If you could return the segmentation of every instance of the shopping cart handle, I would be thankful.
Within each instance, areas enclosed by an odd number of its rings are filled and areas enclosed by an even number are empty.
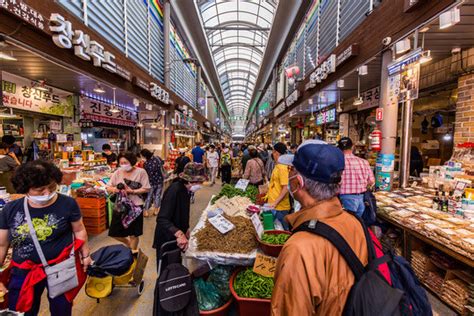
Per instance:
[[[161,256],[166,252],[170,251],[171,250],[175,250],[177,247],[178,249],[177,240],[176,239],[163,243],[159,250],[159,256]]]

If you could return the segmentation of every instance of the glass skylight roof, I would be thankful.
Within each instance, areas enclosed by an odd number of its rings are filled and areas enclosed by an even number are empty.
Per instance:
[[[231,117],[234,133],[242,133],[246,112],[249,107],[256,80],[276,8],[278,0],[202,0],[198,3],[205,32],[207,36],[224,94],[224,98]]]

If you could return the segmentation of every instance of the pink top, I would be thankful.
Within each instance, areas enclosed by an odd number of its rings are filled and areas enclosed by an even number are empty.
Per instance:
[[[119,169],[114,172],[108,184],[109,186],[116,187],[120,183],[125,184],[125,179],[140,183],[141,184],[141,188],[145,189],[149,189],[151,188],[148,177],[147,173],[144,169],[140,168],[134,167],[132,172],[126,175],[123,170]],[[131,201],[135,203],[135,205],[143,205],[144,201],[140,195],[128,194]]]
[[[255,184],[263,180],[265,173],[265,169],[263,161],[259,158],[254,158],[252,159],[251,159],[247,162],[245,171],[243,177],[243,179],[247,179],[249,180],[251,184]]]

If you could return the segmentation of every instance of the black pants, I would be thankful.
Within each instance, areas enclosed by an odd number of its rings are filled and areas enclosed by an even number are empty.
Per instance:
[[[229,183],[230,185],[231,179],[231,166],[229,165],[227,166],[223,166],[221,167],[222,175],[222,182],[225,183]]]

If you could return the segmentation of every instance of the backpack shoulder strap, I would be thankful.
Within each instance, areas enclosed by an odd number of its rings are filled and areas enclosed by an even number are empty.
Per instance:
[[[376,254],[373,241],[371,236],[363,220],[353,212],[347,212],[352,215],[358,220],[362,227],[366,240],[368,252],[368,261],[369,263],[376,259]]]
[[[326,239],[337,249],[348,265],[352,271],[357,281],[361,278],[365,271],[364,267],[362,263],[346,241],[335,229],[324,223],[320,221],[314,220],[306,222],[301,225],[293,231],[295,233],[300,231],[304,231],[312,233],[322,237]]]

